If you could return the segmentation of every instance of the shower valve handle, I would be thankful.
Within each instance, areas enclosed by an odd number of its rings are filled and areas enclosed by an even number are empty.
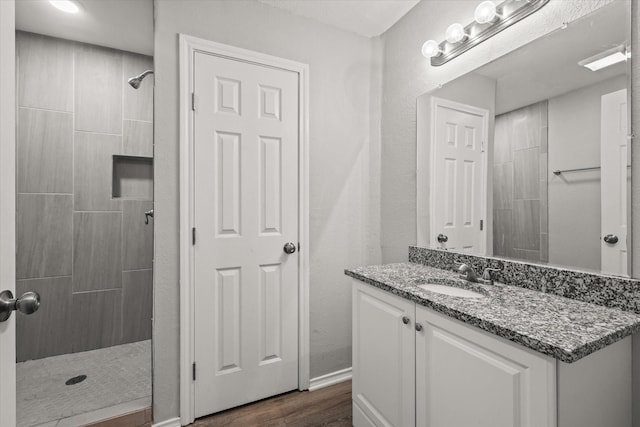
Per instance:
[[[4,322],[10,318],[12,312],[17,310],[24,314],[28,315],[37,311],[40,306],[40,295],[35,292],[26,292],[19,298],[15,299],[11,291],[6,290],[1,292],[0,293],[0,322]]]

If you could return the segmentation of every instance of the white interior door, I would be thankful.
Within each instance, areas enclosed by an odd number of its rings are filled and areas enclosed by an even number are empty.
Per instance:
[[[298,246],[298,73],[196,52],[194,67],[195,110],[194,114],[195,222],[197,237],[194,248],[195,270],[195,417],[201,416],[298,388],[298,251],[288,254],[282,249],[288,241]]]
[[[629,159],[627,133],[628,135],[627,114],[627,90],[618,91],[603,95],[601,99],[601,268],[603,273],[619,275],[628,275],[627,230],[627,191],[630,184],[630,175],[627,167]]]
[[[9,290],[15,295],[15,136],[15,48],[14,0],[0,1],[0,94],[0,164],[0,291]],[[0,323],[0,426],[16,426],[15,319],[15,313],[6,321]]]
[[[431,201],[431,246],[484,255],[486,244],[486,157],[485,149],[488,133],[488,111],[479,108],[433,97],[432,102],[432,152]]]

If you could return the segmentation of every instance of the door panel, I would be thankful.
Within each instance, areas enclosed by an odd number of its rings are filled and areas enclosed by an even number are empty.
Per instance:
[[[485,191],[485,166],[486,158],[482,139],[486,133],[487,122],[486,115],[479,109],[443,100],[434,100],[433,125],[433,178],[439,185],[432,185],[433,197],[433,212],[432,245],[441,247],[479,254],[483,254],[485,250],[486,227],[480,225],[480,220],[485,220],[486,208],[483,202]],[[442,243],[436,239],[439,234],[446,236],[448,240]]]
[[[627,227],[627,191],[630,184],[630,170],[627,166],[629,162],[628,153],[627,91],[626,89],[603,95],[601,101],[601,269],[602,273],[628,276]],[[615,235],[619,240],[615,243],[608,243],[604,241],[604,237],[609,234]]]
[[[471,426],[484,427],[534,427],[555,425],[555,360],[515,346],[425,308],[416,306],[416,322],[424,327],[416,335],[416,425],[446,427]]]
[[[298,388],[298,253],[284,254],[283,247],[286,242],[298,243],[298,73],[205,54],[196,53],[194,83],[196,103],[194,115],[195,221],[197,240],[195,247],[195,359],[197,366],[195,389],[195,416],[201,416]]]
[[[354,426],[358,427],[368,425],[371,419],[377,426],[413,426],[415,418],[415,384],[414,303],[358,282],[354,280],[352,297],[353,335],[353,373]]]
[[[14,0],[0,1],[0,94],[0,161],[0,291],[9,290],[15,295],[15,184],[15,59],[15,47]],[[0,323],[0,403],[1,425],[16,426],[16,361],[15,312],[8,321]]]

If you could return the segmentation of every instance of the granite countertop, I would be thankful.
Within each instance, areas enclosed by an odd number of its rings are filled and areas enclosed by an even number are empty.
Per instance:
[[[498,284],[493,285],[472,284],[460,278],[458,273],[413,263],[398,263],[363,267],[345,270],[345,274],[376,287],[410,300],[444,314],[564,362],[571,363],[640,330],[640,316],[634,313],[587,303],[555,295],[513,286]],[[460,298],[422,290],[418,285],[427,283],[441,283],[473,290],[483,294],[486,298]]]

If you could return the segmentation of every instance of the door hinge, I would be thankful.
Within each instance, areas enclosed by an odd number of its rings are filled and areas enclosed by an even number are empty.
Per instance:
[[[192,229],[192,245],[195,245],[196,243],[196,229],[194,226]]]
[[[483,229],[483,221],[481,218],[480,223],[480,231],[484,230]]]
[[[197,363],[193,362],[192,367],[192,378],[194,382],[196,379],[196,364]]]
[[[192,92],[191,97],[191,103],[192,111],[196,111],[195,104],[195,94],[196,93]]]
[[[483,141],[481,141],[481,152],[484,152],[485,150],[485,142]]]

